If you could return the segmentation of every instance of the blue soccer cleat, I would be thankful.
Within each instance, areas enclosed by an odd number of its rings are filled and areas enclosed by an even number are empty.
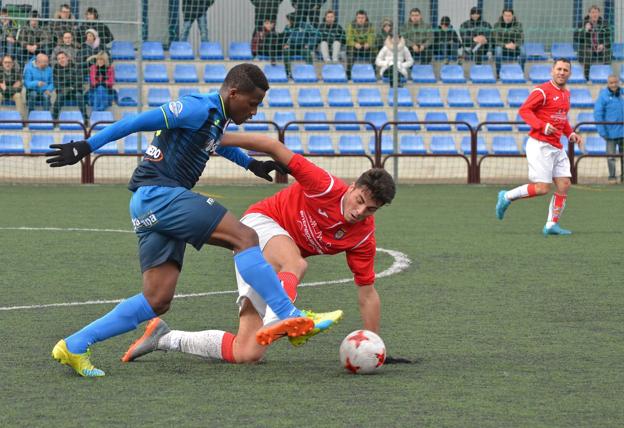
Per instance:
[[[552,227],[548,228],[545,225],[542,232],[545,237],[549,235],[571,235],[572,233],[570,230],[564,229],[559,226],[556,222]]]
[[[507,200],[505,197],[506,192],[505,190],[501,190],[498,194],[498,198],[496,206],[496,215],[499,220],[503,220],[505,212],[511,203],[511,201]]]

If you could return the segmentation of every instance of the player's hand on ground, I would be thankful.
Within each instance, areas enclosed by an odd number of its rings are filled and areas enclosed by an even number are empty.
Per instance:
[[[413,362],[412,361],[406,358],[401,357],[397,357],[388,355],[385,359],[384,364],[410,364]]]
[[[84,140],[79,141],[74,141],[64,144],[52,144],[48,147],[53,150],[45,153],[45,156],[49,158],[45,161],[52,167],[58,167],[75,164],[91,152],[91,146]]]
[[[271,160],[269,161],[260,161],[253,159],[247,168],[257,176],[271,182],[274,180],[269,174],[270,172],[275,171],[282,174],[287,174],[291,171],[286,166],[280,163]]]

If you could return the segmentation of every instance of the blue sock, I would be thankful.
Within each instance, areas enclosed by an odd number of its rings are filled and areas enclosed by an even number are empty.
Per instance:
[[[99,342],[134,329],[141,323],[157,316],[154,312],[142,293],[140,293],[121,302],[108,313],[102,317],[94,321],[77,332],[65,339],[69,352],[80,354],[86,352],[88,347],[94,343]]]
[[[267,304],[280,319],[292,317],[302,316],[301,312],[292,303],[285,292],[274,270],[266,261],[263,256],[259,246],[254,246],[236,254],[234,260],[241,277],[264,299]]]

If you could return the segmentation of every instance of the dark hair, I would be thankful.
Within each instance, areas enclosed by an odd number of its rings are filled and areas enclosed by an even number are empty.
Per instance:
[[[257,87],[266,92],[269,88],[269,84],[265,75],[259,67],[250,63],[243,63],[235,66],[228,72],[223,83],[223,86],[229,88],[237,88],[240,92],[247,93],[252,93]]]
[[[95,19],[98,19],[99,17],[99,15],[97,9],[93,7],[90,7],[86,9],[86,14],[90,14],[94,15]]]
[[[513,15],[515,15],[513,9],[511,8],[504,8],[501,14],[501,17],[505,12],[509,12]]]
[[[559,58],[555,58],[553,62],[553,67],[555,66],[557,62],[562,62],[566,63],[571,66],[571,61],[567,58],[561,57],[557,57]]]
[[[8,14],[8,9],[6,7],[3,7],[0,9],[0,13],[4,14]]]
[[[419,8],[415,7],[410,10],[410,14],[414,12],[419,12],[417,13],[421,14],[421,10]]]
[[[361,9],[356,12],[356,15],[364,15],[368,17],[367,12],[365,10]]]
[[[33,9],[30,14],[31,19],[32,18],[36,18],[40,16],[39,15],[38,11]]]
[[[355,184],[356,187],[366,187],[371,193],[371,197],[377,202],[383,204],[387,204],[391,203],[396,193],[396,189],[394,181],[391,175],[385,170],[381,168],[372,168],[361,175],[357,180]]]
[[[66,4],[61,4],[59,8],[59,10],[65,9],[69,9],[71,13],[71,9],[69,5],[65,3]]]

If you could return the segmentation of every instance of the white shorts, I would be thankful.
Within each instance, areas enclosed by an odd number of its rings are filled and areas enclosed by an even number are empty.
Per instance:
[[[264,215],[256,213],[250,213],[242,218],[240,222],[251,228],[257,233],[259,240],[259,245],[262,251],[270,239],[276,236],[283,235],[290,237],[289,233],[285,230],[276,222],[272,219]],[[260,316],[264,318],[267,306],[263,298],[249,285],[243,279],[235,265],[235,270],[239,296],[237,302],[240,311],[245,298],[249,299]]]
[[[542,142],[529,136],[526,146],[526,156],[528,163],[528,175],[529,181],[533,182],[552,183],[553,178],[566,177],[571,177],[571,169],[569,160],[565,150],[557,148],[547,143]]]

